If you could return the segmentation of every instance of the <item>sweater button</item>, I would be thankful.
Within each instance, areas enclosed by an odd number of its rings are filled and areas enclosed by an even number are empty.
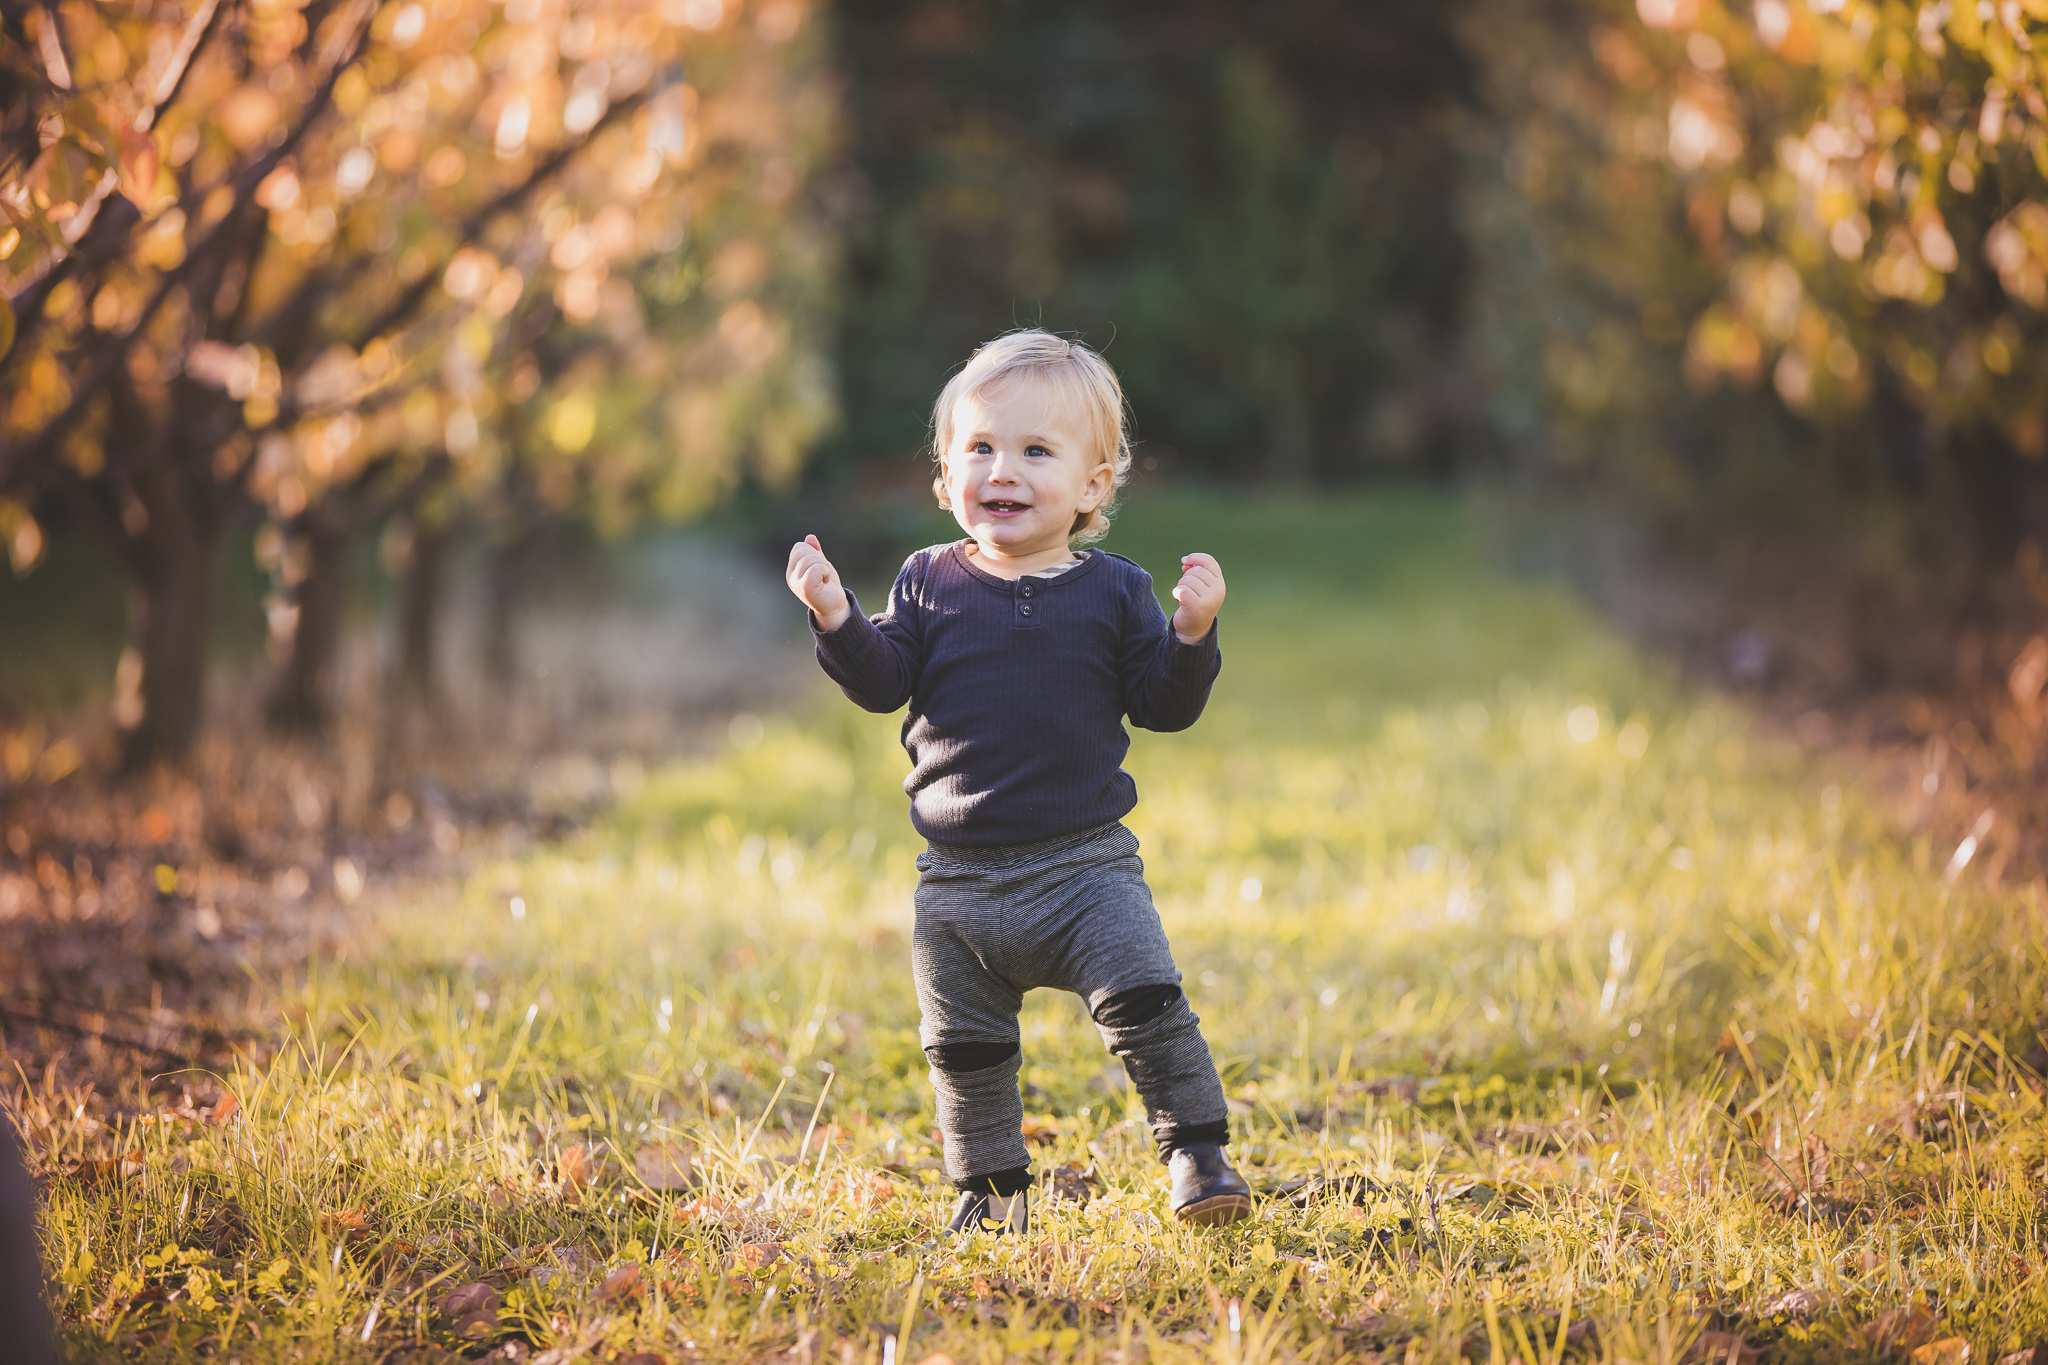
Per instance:
[[[1035,591],[1035,585],[1027,583],[1021,586],[1021,595],[1028,598],[1034,595]]]
[[[1019,614],[1027,618],[1033,614],[1033,607],[1028,603],[1024,603],[1019,606]]]

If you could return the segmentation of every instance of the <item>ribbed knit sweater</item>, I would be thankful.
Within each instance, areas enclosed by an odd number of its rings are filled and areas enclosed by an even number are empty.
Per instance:
[[[819,662],[850,699],[869,711],[885,714],[909,703],[901,738],[914,766],[905,783],[915,829],[936,844],[980,846],[1032,843],[1122,819],[1136,804],[1135,781],[1120,768],[1130,745],[1122,720],[1155,731],[1181,731],[1199,718],[1221,665],[1216,628],[1196,646],[1178,640],[1143,568],[1119,554],[1084,550],[1082,562],[1053,578],[1003,579],[974,564],[960,542],[929,547],[909,557],[892,587],[887,610],[869,619],[849,594],[849,618],[829,633],[811,616]]]

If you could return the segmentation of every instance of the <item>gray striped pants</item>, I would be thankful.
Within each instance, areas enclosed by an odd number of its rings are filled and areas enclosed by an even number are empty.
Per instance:
[[[1144,877],[1136,838],[1119,822],[1053,840],[1023,845],[975,848],[933,844],[916,862],[920,871],[912,948],[914,975],[948,1175],[956,1183],[1029,1166],[1021,1131],[1019,1012],[1024,992],[1040,986],[1067,990],[1081,996],[1110,1051],[1124,1061],[1163,1152],[1188,1141],[1227,1141],[1225,1096],[1196,1017],[1177,987],[1181,979]],[[1134,998],[1149,1002],[1135,1011],[1119,1007]]]

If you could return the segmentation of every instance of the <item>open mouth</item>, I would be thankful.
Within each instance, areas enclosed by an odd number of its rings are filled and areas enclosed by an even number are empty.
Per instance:
[[[992,500],[982,502],[981,506],[986,510],[996,515],[1013,515],[1029,509],[1030,504],[1007,500]]]

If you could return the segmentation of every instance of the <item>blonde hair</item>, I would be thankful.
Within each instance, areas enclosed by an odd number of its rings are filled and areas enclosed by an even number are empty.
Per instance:
[[[1069,541],[1086,543],[1107,533],[1119,490],[1126,483],[1132,458],[1123,392],[1114,371],[1098,353],[1083,344],[1034,328],[1009,332],[978,348],[940,392],[933,411],[933,457],[938,467],[933,484],[940,506],[950,508],[944,483],[944,461],[954,438],[953,414],[959,402],[1024,377],[1052,383],[1062,402],[1082,409],[1091,445],[1113,474],[1112,490],[1102,506],[1078,516]]]

